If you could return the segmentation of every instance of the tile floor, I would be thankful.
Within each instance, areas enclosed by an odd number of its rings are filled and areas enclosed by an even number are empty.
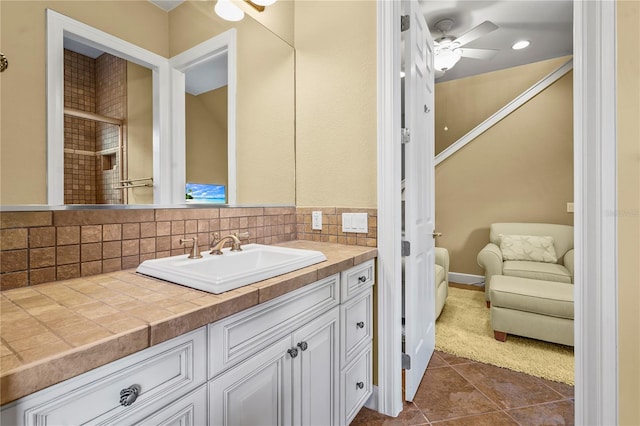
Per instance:
[[[370,425],[431,425],[454,426],[465,425],[474,426],[489,425],[493,426],[512,425],[574,425],[574,388],[568,385],[549,381],[509,370],[457,357],[441,352],[435,352],[413,402],[405,404],[404,409],[397,418],[388,417],[364,407],[352,422],[351,426]]]

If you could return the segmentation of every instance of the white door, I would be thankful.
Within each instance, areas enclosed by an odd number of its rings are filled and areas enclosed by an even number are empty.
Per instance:
[[[405,373],[405,399],[412,402],[435,347],[435,307],[434,262],[434,172],[434,99],[433,42],[417,0],[403,1],[404,13],[410,15],[410,29],[403,33],[405,66],[405,127],[410,131],[410,141],[405,144],[405,240],[410,242],[410,254],[404,258],[405,278],[405,354],[410,356],[410,368]]]
[[[300,350],[294,362],[293,381],[293,425],[308,425],[329,426],[338,424],[339,364],[338,358],[339,350],[339,308],[336,307],[293,333],[293,344]]]

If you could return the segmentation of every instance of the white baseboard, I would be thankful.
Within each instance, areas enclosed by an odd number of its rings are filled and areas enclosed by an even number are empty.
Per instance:
[[[364,407],[376,411],[378,411],[378,386],[373,384],[372,389],[372,393],[368,400],[365,402]]]
[[[467,274],[461,273],[449,272],[448,277],[449,282],[472,285],[481,286],[484,284],[484,276],[478,275]]]

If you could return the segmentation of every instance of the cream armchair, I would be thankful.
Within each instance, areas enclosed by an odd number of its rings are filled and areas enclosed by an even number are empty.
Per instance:
[[[436,299],[436,306],[435,315],[436,319],[439,317],[444,307],[448,293],[448,283],[449,261],[449,253],[447,249],[439,247],[435,247],[435,277]]]
[[[478,264],[485,269],[485,296],[487,307],[490,307],[491,299],[491,285],[492,277],[501,275],[507,277],[515,277],[552,282],[573,283],[574,265],[573,234],[573,226],[563,225],[535,223],[493,223],[490,228],[490,241],[479,253],[477,257]],[[518,259],[519,256],[507,257],[500,248],[504,236],[525,236],[552,237],[556,259],[546,258],[543,262],[527,259],[527,252],[522,253],[525,259]]]

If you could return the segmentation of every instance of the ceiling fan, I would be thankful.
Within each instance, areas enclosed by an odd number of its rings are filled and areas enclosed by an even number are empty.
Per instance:
[[[454,24],[453,19],[442,19],[435,24],[435,29],[443,35],[434,41],[434,66],[436,70],[436,78],[441,77],[446,71],[450,69],[463,57],[478,59],[492,59],[498,52],[498,50],[490,49],[463,48],[463,46],[499,28],[498,26],[489,21],[485,21],[458,37],[448,34]]]

